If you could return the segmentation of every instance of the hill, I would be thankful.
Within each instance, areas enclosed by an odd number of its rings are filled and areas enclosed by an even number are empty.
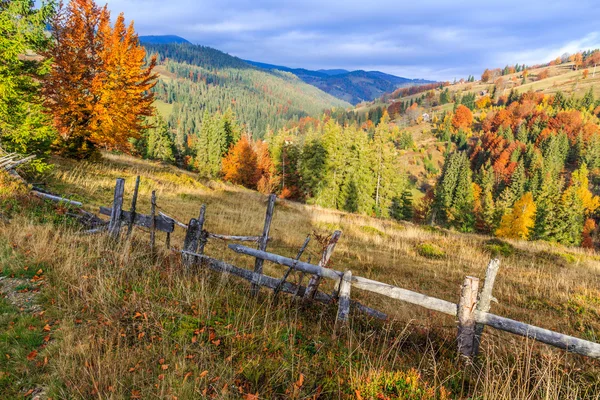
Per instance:
[[[276,70],[289,72],[297,76],[305,82],[310,84],[334,96],[353,104],[357,104],[361,102],[374,100],[383,94],[394,90],[400,87],[431,83],[432,81],[420,79],[410,79],[396,76],[377,71],[349,71],[341,69],[325,70],[320,70],[316,71],[300,68],[292,68],[252,61],[246,61],[251,64],[269,70]]]
[[[173,35],[148,35],[144,36],[139,36],[139,39],[142,44],[182,44],[180,43],[192,44],[189,41],[179,36]]]
[[[186,44],[145,44],[147,52],[158,54],[160,60],[157,69],[161,77],[154,89],[156,95],[156,106],[162,111],[171,131],[175,134],[179,152],[185,157],[197,138],[205,113],[212,114],[229,110],[234,114],[239,124],[244,126],[246,131],[259,138],[265,136],[269,129],[276,130],[283,127],[290,121],[298,120],[306,116],[319,117],[326,109],[350,107],[349,104],[305,83],[291,73],[279,71],[269,71],[250,65],[238,58],[208,47]]]
[[[1,370],[11,378],[0,380],[5,396],[43,386],[51,398],[92,397],[139,398],[162,397],[195,398],[204,395],[226,398],[255,395],[259,398],[377,398],[378,393],[391,398],[440,399],[461,398],[536,398],[555,399],[597,396],[598,361],[575,356],[501,332],[486,330],[482,349],[485,356],[473,367],[465,366],[456,354],[454,318],[353,289],[352,297],[392,315],[392,320],[384,324],[353,314],[347,332],[332,337],[335,308],[304,306],[283,295],[276,307],[265,289],[256,300],[250,297],[247,283],[201,269],[186,272],[177,253],[164,249],[163,235],[157,235],[158,255],[150,256],[147,231],[135,230],[131,241],[113,242],[104,236],[82,235],[63,206],[49,205],[21,193],[19,199],[2,197],[2,215],[11,222],[0,225],[0,287],[11,296],[2,299],[4,336]],[[483,276],[487,262],[493,256],[502,260],[493,295],[499,300],[491,308],[498,314],[595,341],[600,327],[596,308],[600,299],[597,256],[578,249],[540,243],[505,241],[377,219],[277,200],[268,250],[293,257],[307,234],[328,235],[336,228],[344,231],[330,262],[337,268],[350,269],[359,275],[456,302],[464,275]],[[198,181],[193,173],[130,157],[105,154],[102,162],[78,162],[54,159],[56,167],[46,184],[48,189],[84,202],[86,210],[97,212],[97,206],[110,204],[115,177],[126,178],[126,203],[130,199],[135,175],[142,175],[138,211],[149,211],[151,190],[156,190],[159,209],[183,222],[197,215],[200,204],[207,203],[206,230],[226,234],[255,234],[263,229],[265,197],[242,188],[213,181]],[[207,254],[251,270],[254,261],[231,252],[222,242],[210,239],[206,249]],[[304,258],[318,259],[321,248],[315,235]],[[20,295],[37,304],[35,311],[18,311]],[[170,240],[176,250],[182,244],[183,230],[177,228]],[[266,262],[265,272],[281,277],[285,269]]]

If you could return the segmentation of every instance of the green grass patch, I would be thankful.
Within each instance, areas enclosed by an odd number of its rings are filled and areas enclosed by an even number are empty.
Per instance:
[[[502,256],[504,257],[508,257],[514,254],[515,248],[510,244],[499,239],[495,238],[487,241],[483,246],[491,253],[492,257]]]
[[[418,254],[426,258],[433,259],[442,259],[446,257],[446,253],[438,246],[434,244],[430,243],[422,243],[417,246],[417,250]]]
[[[382,237],[386,237],[387,235],[386,233],[378,229],[371,226],[360,226],[360,231],[369,234]]]

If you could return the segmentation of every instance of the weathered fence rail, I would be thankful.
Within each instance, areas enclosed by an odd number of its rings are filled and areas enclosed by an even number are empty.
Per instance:
[[[341,236],[341,231],[334,232],[324,248],[317,265],[300,260],[311,236],[306,239],[295,259],[265,251],[270,240],[269,233],[274,214],[275,196],[269,195],[263,230],[261,236],[239,236],[215,234],[205,230],[206,206],[202,204],[198,218],[192,218],[186,225],[163,213],[156,214],[156,194],[152,192],[152,206],[150,215],[140,214],[135,210],[139,183],[138,178],[130,212],[122,209],[124,180],[117,179],[112,207],[101,207],[99,213],[112,216],[108,229],[114,237],[118,237],[118,231],[123,222],[131,226],[141,226],[151,229],[151,245],[153,249],[155,230],[166,232],[169,247],[170,235],[176,226],[184,228],[186,233],[181,254],[184,264],[189,268],[195,265],[205,266],[212,270],[237,276],[250,282],[252,295],[257,294],[261,286],[273,289],[275,305],[279,293],[283,292],[308,301],[316,301],[328,304],[337,302],[336,331],[347,323],[350,317],[350,310],[354,309],[380,319],[388,319],[386,314],[351,299],[352,288],[374,293],[456,317],[458,324],[457,346],[460,353],[469,358],[478,353],[484,325],[525,337],[585,356],[600,358],[600,344],[556,332],[493,314],[489,312],[493,298],[492,291],[499,266],[499,260],[491,260],[487,268],[483,289],[479,294],[479,279],[475,277],[466,277],[461,289],[459,302],[455,303],[391,285],[354,275],[349,270],[342,272],[327,267],[336,245]],[[229,244],[229,250],[255,258],[254,271],[245,269],[205,255],[204,249],[208,239],[257,242],[257,249],[237,244]],[[281,279],[263,274],[263,265],[265,261],[288,267]],[[336,284],[336,290],[330,295],[318,290],[322,278],[333,280]],[[297,284],[287,280],[293,270],[301,273]],[[312,276],[306,286],[301,286],[304,275]]]

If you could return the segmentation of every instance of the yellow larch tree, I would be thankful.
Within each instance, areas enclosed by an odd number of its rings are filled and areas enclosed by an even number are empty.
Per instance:
[[[521,239],[527,240],[529,236],[531,228],[533,228],[535,221],[536,206],[531,193],[527,192],[515,203],[511,211],[503,216],[499,227],[496,232],[497,236],[506,238]]]

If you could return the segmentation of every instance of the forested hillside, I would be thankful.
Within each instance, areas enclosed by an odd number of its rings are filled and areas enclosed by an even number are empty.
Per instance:
[[[349,104],[335,98],[303,82],[292,74],[281,72],[268,72],[252,66],[237,58],[208,47],[183,44],[152,45],[146,44],[147,52],[159,54],[162,76],[154,90],[159,101],[174,105],[167,119],[170,128],[177,133],[179,143],[193,142],[199,131],[206,110],[211,114],[231,109],[244,129],[255,137],[263,137],[269,128],[279,129],[291,121],[307,116],[318,116],[326,109],[334,107],[348,107]]]

